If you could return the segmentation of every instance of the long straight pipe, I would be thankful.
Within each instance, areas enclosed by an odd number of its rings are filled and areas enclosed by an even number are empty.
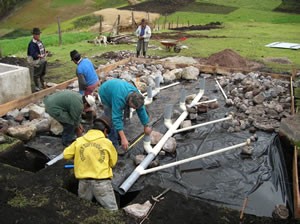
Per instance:
[[[229,120],[233,118],[232,115],[227,116],[229,117],[218,119],[216,120],[203,123],[188,127],[175,130],[174,133],[175,134],[189,130],[197,128],[211,124],[212,124],[224,121]]]
[[[251,141],[249,140],[251,139],[247,139],[247,141],[243,143],[238,144],[221,149],[210,152],[196,156],[178,161],[160,166],[144,170],[140,171],[140,174],[143,175],[154,172],[164,169],[179,165],[186,163],[203,158],[213,155],[215,155],[224,152],[241,147],[249,145]]]
[[[187,110],[184,110],[181,115],[177,119],[174,124],[171,125],[168,130],[162,138],[148,154],[142,162],[136,168],[131,174],[122,184],[120,187],[120,190],[121,194],[125,194],[136,181],[140,176],[143,171],[144,171],[157,155],[158,154],[165,143],[174,133],[174,132],[188,115],[188,114]],[[200,89],[198,93],[194,99],[193,99],[192,103],[196,103],[200,100],[204,93],[205,84],[205,80],[203,78],[200,83]]]
[[[223,95],[225,99],[229,99],[228,98],[220,84],[216,78],[215,80]]]

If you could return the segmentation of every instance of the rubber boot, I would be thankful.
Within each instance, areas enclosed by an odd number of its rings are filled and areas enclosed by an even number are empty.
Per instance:
[[[41,88],[45,89],[46,88],[44,78],[42,75],[40,78],[41,86]]]
[[[40,90],[39,83],[39,78],[37,77],[33,77],[35,86],[35,91],[39,91]]]
[[[138,50],[136,53],[136,57],[138,58],[140,53]]]

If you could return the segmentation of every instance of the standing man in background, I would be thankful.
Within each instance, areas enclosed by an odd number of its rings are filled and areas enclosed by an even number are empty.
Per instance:
[[[70,54],[71,60],[77,65],[76,74],[78,78],[79,87],[79,91],[81,95],[91,95],[95,89],[99,86],[99,78],[96,72],[94,64],[87,58],[82,58],[78,51],[74,50],[70,52]]]
[[[146,57],[146,53],[148,49],[148,45],[151,35],[151,28],[147,25],[146,24],[146,20],[142,18],[141,23],[138,27],[135,33],[138,38],[137,46],[136,51],[136,57],[139,57],[140,53],[141,49],[142,50],[143,56]]]
[[[40,36],[41,32],[39,28],[33,28],[32,33],[33,37],[29,44],[28,45],[27,54],[28,58],[28,62],[33,68],[33,78],[35,87],[35,91],[38,91],[42,89],[40,88],[45,88],[45,84],[44,77],[46,74],[46,70],[47,64],[46,57],[48,53],[45,49],[44,45],[40,39]]]

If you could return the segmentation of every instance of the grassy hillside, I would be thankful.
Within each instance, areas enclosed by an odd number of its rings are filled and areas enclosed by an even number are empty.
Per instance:
[[[191,31],[182,31],[181,35],[190,34],[194,35],[183,43],[189,48],[182,50],[179,54],[165,51],[159,40],[152,39],[150,43],[155,48],[150,48],[149,55],[171,56],[180,55],[198,57],[207,57],[212,54],[223,50],[229,48],[237,52],[242,56],[257,61],[264,62],[264,59],[273,58],[284,58],[290,61],[290,64],[281,64],[268,62],[267,65],[277,72],[290,72],[293,66],[300,69],[300,62],[299,51],[286,49],[268,48],[264,46],[272,42],[284,42],[299,43],[300,29],[300,14],[293,14],[274,11],[281,4],[281,0],[209,0],[197,0],[192,4],[178,10],[166,17],[162,16],[158,22],[160,25],[160,30],[153,30],[155,33],[172,32],[168,30],[161,30],[162,24],[166,18],[168,23],[190,24],[205,24],[218,21],[222,23],[223,29]],[[49,62],[59,63],[61,65],[51,69],[51,74],[49,74],[53,79],[62,81],[74,76],[74,64],[69,61],[69,52],[74,49],[78,50],[85,56],[91,57],[108,51],[129,50],[135,52],[135,45],[110,45],[105,48],[87,43],[87,40],[92,39],[95,34],[89,32],[84,27],[88,26],[89,22],[94,23],[89,14],[91,7],[94,6],[93,11],[102,7],[123,6],[127,1],[116,0],[106,1],[82,1],[78,0],[74,1],[51,1],[45,1],[35,0],[31,2],[48,3],[50,14],[45,14],[47,18],[51,15],[56,18],[54,11],[64,12],[65,16],[72,19],[62,20],[63,38],[63,46],[58,46],[58,38],[55,34],[57,29],[55,18],[53,23],[48,22],[48,26],[41,26],[43,31],[42,38],[48,50],[53,53],[53,57],[49,58]],[[0,47],[4,56],[9,55],[13,55],[25,58],[27,45],[31,37],[27,29],[28,35],[24,37],[12,40],[8,39],[0,40]],[[24,24],[20,19],[16,23],[16,16],[9,17],[5,22],[0,24],[0,30],[17,28],[21,27],[30,29],[41,20],[30,21],[26,19],[26,10],[19,10],[20,15],[24,15],[23,20]],[[160,7],[154,7],[150,5],[148,8],[142,7],[146,10],[154,10]],[[95,64],[106,63],[105,61],[95,61]],[[77,29],[74,24],[79,23]],[[163,50],[156,50],[159,46]],[[79,6],[83,10],[78,10]],[[33,16],[37,18],[39,14]],[[173,38],[177,38],[175,33]]]
[[[2,20],[0,24],[0,37],[15,30],[20,30],[24,33],[30,33],[30,30],[34,27],[39,27],[43,29],[47,28],[49,25],[53,24],[57,26],[57,17],[59,17],[61,22],[69,20],[75,17],[79,17],[88,14],[92,12],[103,8],[116,7],[122,6],[127,4],[127,0],[89,0],[46,0],[31,0],[22,5],[22,6],[11,13],[11,15]]]

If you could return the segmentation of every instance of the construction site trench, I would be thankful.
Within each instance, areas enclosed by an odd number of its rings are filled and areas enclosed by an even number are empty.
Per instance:
[[[189,111],[188,119],[191,126],[226,118],[232,115],[233,119],[206,125],[171,135],[175,142],[175,151],[164,150],[155,158],[156,166],[167,164],[240,144],[250,140],[250,144],[155,172],[145,175],[141,175],[125,194],[121,191],[120,187],[137,166],[135,162],[138,155],[146,155],[141,136],[143,130],[136,115],[125,123],[125,130],[129,140],[136,143],[128,152],[120,154],[117,165],[114,169],[113,187],[121,210],[113,215],[109,214],[94,201],[89,203],[77,198],[78,181],[74,177],[73,170],[64,168],[72,161],[60,160],[49,167],[45,164],[61,153],[64,148],[61,143],[59,135],[55,135],[49,131],[37,133],[35,137],[25,141],[7,137],[5,143],[9,146],[0,153],[0,202],[1,206],[0,217],[1,223],[135,223],[170,223],[296,223],[293,216],[292,171],[292,147],[286,139],[278,134],[279,121],[290,113],[290,103],[282,100],[288,97],[288,81],[279,81],[255,71],[248,73],[236,73],[225,76],[200,72],[195,78],[183,78],[171,80],[164,77],[165,82],[161,83],[161,87],[177,82],[178,84],[161,90],[147,107],[148,112],[155,132],[165,133],[169,131],[164,124],[163,116],[166,105],[173,105],[172,118],[173,124],[183,112],[179,105],[181,91],[185,89],[187,98],[192,99],[200,90],[204,90],[204,94],[200,101],[214,101],[198,105],[196,111]],[[256,81],[264,83],[268,80],[269,86],[264,92],[279,91],[280,96],[276,102],[283,108],[272,108],[264,113],[269,114],[265,120],[259,120],[262,105],[261,98],[255,98],[254,103],[247,104],[250,100],[237,102],[238,91],[244,89],[238,83],[245,82],[260,85]],[[116,78],[125,78],[120,73],[135,68],[145,71],[152,69],[167,72],[166,65],[169,71],[189,67],[198,68],[192,64],[185,65],[181,64],[177,67],[173,63],[155,62],[151,60],[133,61],[116,67],[113,72],[107,72],[106,75],[119,74]],[[122,209],[131,204],[143,204],[149,200],[154,208],[145,219],[133,217]],[[161,201],[154,201],[153,197],[157,195],[170,188]],[[234,103],[230,104],[217,84],[216,79]],[[273,102],[272,95],[263,102],[268,102],[268,107]],[[15,118],[6,115],[1,118],[8,121]],[[103,112],[100,104],[96,111],[98,115]],[[87,130],[90,124],[84,123]],[[1,120],[1,125],[6,122]]]

